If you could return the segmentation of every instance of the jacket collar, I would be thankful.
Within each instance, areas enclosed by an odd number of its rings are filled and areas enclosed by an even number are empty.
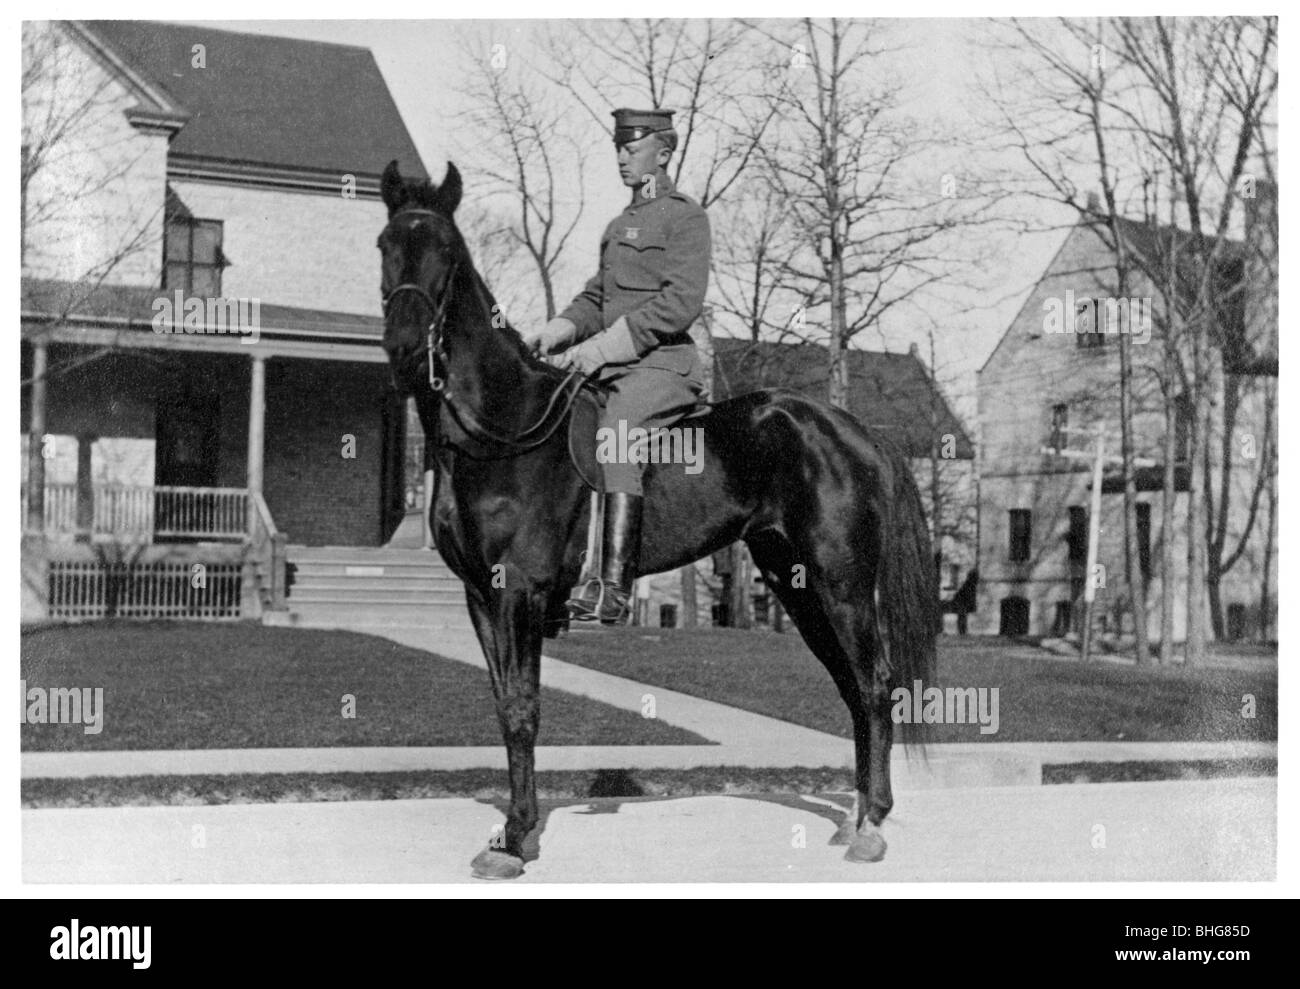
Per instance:
[[[669,195],[675,191],[675,185],[671,179],[665,171],[660,171],[656,177],[656,198],[662,198]],[[633,190],[633,196],[628,208],[633,208],[654,200],[649,197],[644,196],[643,191],[645,187],[644,183],[638,183]]]

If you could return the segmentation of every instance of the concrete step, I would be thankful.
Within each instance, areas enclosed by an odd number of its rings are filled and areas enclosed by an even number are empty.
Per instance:
[[[428,563],[443,565],[441,558],[433,549],[399,549],[387,547],[311,547],[295,544],[286,547],[288,558],[293,561],[322,561],[352,563]]]
[[[450,569],[442,565],[391,563],[378,564],[370,563],[331,563],[311,561],[297,562],[290,560],[299,579],[306,578],[342,580],[392,578],[415,578],[460,581]]]
[[[462,582],[454,577],[407,576],[397,577],[345,577],[333,575],[304,575],[300,572],[295,576],[293,590],[308,589],[322,591],[353,591],[361,589],[368,591],[407,591],[433,593],[461,593],[463,586]]]
[[[441,606],[462,606],[465,600],[463,590],[433,591],[423,590],[373,590],[366,587],[324,590],[310,587],[304,589],[294,585],[285,601],[293,608],[307,604],[325,604],[330,603],[344,605],[404,605],[436,607]]]
[[[370,612],[354,614],[331,607],[327,612],[318,613],[312,609],[305,612],[289,611],[269,612],[264,615],[263,624],[279,627],[322,628],[346,629],[368,634],[382,635],[389,630],[403,628],[452,631],[459,633],[472,633],[473,629],[466,613],[456,614],[451,611],[435,614],[411,608],[402,609],[400,614],[382,617]]]
[[[286,599],[288,611],[269,616],[266,623],[301,627],[373,629],[400,627],[469,630],[471,626],[464,602],[463,585],[435,552],[423,548],[403,549],[388,547],[313,547],[294,545],[287,547],[288,560],[294,567],[294,578]]]
[[[288,601],[290,611],[275,613],[287,616],[289,624],[324,624],[328,627],[345,627],[388,624],[416,626],[430,625],[439,626],[470,627],[470,620],[464,604],[440,603],[343,602],[296,602],[291,597]]]

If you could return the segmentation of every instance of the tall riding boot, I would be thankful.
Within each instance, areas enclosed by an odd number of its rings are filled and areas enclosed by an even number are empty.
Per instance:
[[[629,615],[632,587],[635,576],[635,564],[639,553],[643,500],[641,496],[616,492],[604,495],[604,521],[601,577],[585,584],[577,596],[568,602],[571,618],[580,621],[600,621],[604,624],[622,624]]]

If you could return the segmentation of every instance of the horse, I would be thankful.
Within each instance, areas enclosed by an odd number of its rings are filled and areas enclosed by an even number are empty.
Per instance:
[[[510,799],[504,832],[473,859],[470,872],[476,878],[511,879],[523,874],[524,842],[539,821],[534,772],[542,643],[579,576],[587,543],[590,489],[569,441],[569,423],[596,408],[595,391],[580,372],[567,374],[534,356],[513,329],[476,270],[454,217],[464,189],[460,172],[449,162],[442,184],[404,179],[395,160],[381,174],[381,197],[389,218],[377,242],[381,255],[385,350],[395,386],[413,399],[433,451],[435,482],[429,520],[437,551],[464,583],[468,613],[485,656],[508,760]],[[710,404],[691,424],[703,429],[703,469],[689,473],[679,465],[651,462],[644,467],[644,529],[636,574],[660,573],[684,566],[741,539],[808,646],[829,672],[852,717],[855,758],[855,805],[832,839],[852,862],[879,862],[887,849],[879,827],[893,806],[890,775],[892,691],[934,678],[938,588],[923,505],[905,459],[882,437],[843,411],[789,391],[773,388]],[[903,742],[922,746],[921,726],[903,724]]]

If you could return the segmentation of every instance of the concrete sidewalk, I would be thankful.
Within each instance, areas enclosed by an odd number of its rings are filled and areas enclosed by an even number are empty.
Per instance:
[[[538,859],[528,863],[522,882],[658,882],[1265,881],[1276,878],[1276,780],[1229,780],[932,790],[903,798],[882,827],[890,848],[884,862],[868,866],[843,862],[843,849],[826,845],[845,811],[840,801],[783,794],[693,797],[662,800],[543,802]],[[23,880],[30,883],[463,883],[469,879],[469,862],[504,820],[501,808],[466,798],[293,804],[23,810]]]
[[[93,752],[22,752],[21,778],[68,778],[265,773],[401,772],[507,768],[504,746],[394,747],[265,749],[144,750]],[[1276,743],[1233,742],[1219,743],[1022,743],[933,744],[921,758],[896,750],[891,763],[896,789],[927,789],[937,786],[1033,785],[1041,782],[1042,766],[1077,763],[1142,762],[1277,758]],[[848,740],[833,739],[836,745],[817,750],[780,751],[760,742],[747,746],[545,746],[536,748],[538,770],[651,769],[687,769],[709,767],[787,768],[853,768],[853,751]]]

